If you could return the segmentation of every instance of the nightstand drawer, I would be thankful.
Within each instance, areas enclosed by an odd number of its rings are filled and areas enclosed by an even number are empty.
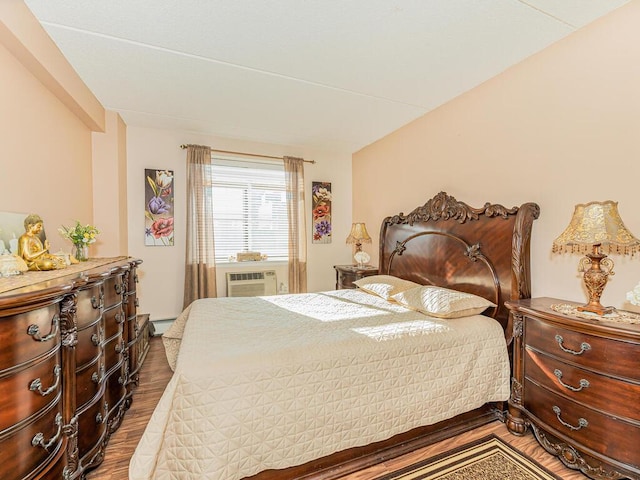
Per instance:
[[[378,268],[369,266],[359,267],[355,265],[337,265],[333,267],[336,271],[336,290],[343,289],[354,289],[357,287],[353,282],[366,277],[378,274]]]
[[[623,417],[640,422],[640,412],[636,400],[640,398],[640,384],[627,382],[591,372],[568,364],[535,351],[527,349],[525,355],[525,377],[546,388],[583,404],[619,417]]]
[[[532,415],[561,435],[565,436],[595,452],[605,452],[607,456],[635,467],[640,467],[640,451],[637,447],[640,443],[640,426],[611,417],[585,407],[537,386],[525,379],[525,406]]]
[[[531,348],[580,366],[613,376],[617,376],[633,380],[640,378],[640,371],[638,367],[638,353],[640,349],[639,344],[586,334],[579,331],[572,331],[533,317],[527,317],[525,324],[526,334],[526,345]]]

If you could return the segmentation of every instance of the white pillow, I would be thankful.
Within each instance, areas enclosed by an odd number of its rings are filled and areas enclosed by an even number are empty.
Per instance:
[[[391,296],[402,292],[409,289],[415,288],[420,286],[420,284],[388,275],[372,275],[353,282],[356,285],[362,290],[390,301]]]
[[[441,318],[457,318],[479,314],[490,307],[495,307],[496,305],[488,300],[479,296],[441,287],[433,286],[422,286],[398,293],[392,296],[393,300],[406,307],[413,310],[419,311],[428,315]]]

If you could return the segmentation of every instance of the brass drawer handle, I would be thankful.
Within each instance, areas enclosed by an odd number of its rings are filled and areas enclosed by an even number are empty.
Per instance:
[[[32,446],[35,447],[39,446],[47,451],[58,441],[61,435],[62,431],[62,417],[60,413],[57,413],[55,419],[55,424],[57,427],[57,431],[55,435],[49,441],[45,441],[43,432],[38,432],[32,439]]]
[[[97,298],[94,296],[91,297],[91,304],[94,309],[102,309],[104,306],[104,293],[103,286],[99,286],[99,297]]]
[[[43,397],[48,395],[57,389],[60,382],[61,367],[59,365],[55,365],[53,372],[55,379],[55,383],[45,390],[42,389],[42,383],[40,378],[37,378],[32,381],[29,386],[30,391],[37,392]]]
[[[100,424],[104,422],[105,417],[108,413],[109,407],[107,402],[104,402],[102,406],[104,413],[100,412],[97,413],[95,418],[96,424]]]
[[[94,372],[91,377],[92,382],[96,384],[101,384],[104,379],[105,374],[105,370],[104,366],[100,366],[99,371]]]
[[[121,324],[124,323],[125,317],[124,313],[116,313],[115,317],[115,321],[117,324]]]
[[[554,405],[552,408],[559,422],[564,426],[571,430],[575,431],[579,430],[588,426],[588,421],[582,417],[578,419],[578,427],[574,426],[564,421],[560,417],[561,413],[561,409],[557,406]]]
[[[55,338],[58,332],[59,326],[59,318],[57,314],[52,317],[52,327],[50,333],[43,337],[40,336],[39,330],[39,326],[34,324],[30,325],[27,330],[27,334],[31,336],[35,340],[41,342],[45,342],[51,340]]]
[[[102,327],[103,326],[99,326],[97,333],[92,334],[91,339],[92,344],[95,346],[99,346],[104,336],[104,331]]]
[[[561,380],[563,375],[563,374],[559,369],[555,369],[554,374],[558,379],[559,383],[564,387],[574,392],[578,392],[589,387],[591,382],[585,379],[580,379],[579,383],[580,387],[574,387],[570,385],[566,384]]]
[[[116,294],[120,295],[124,291],[123,284],[121,283],[116,283],[114,286],[114,287]]]
[[[580,351],[576,351],[569,349],[565,348],[562,344],[563,344],[563,338],[561,335],[557,335],[556,334],[555,339],[561,349],[565,352],[575,355],[580,355],[587,351],[591,349],[591,345],[585,342],[581,343],[581,349]]]

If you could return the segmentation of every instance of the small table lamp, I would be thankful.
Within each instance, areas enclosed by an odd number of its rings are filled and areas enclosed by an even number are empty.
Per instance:
[[[589,303],[576,308],[580,311],[584,311],[602,315],[613,312],[614,308],[602,306],[600,302],[601,295],[608,280],[608,276],[613,274],[613,261],[602,252],[624,254],[634,254],[640,250],[640,240],[634,237],[625,226],[618,212],[617,202],[608,201],[576,205],[573,216],[569,225],[565,230],[553,243],[552,252],[562,252],[581,253],[586,255],[580,261],[579,270],[584,272],[584,282],[589,295]]]
[[[362,250],[362,243],[371,243],[372,240],[367,231],[364,223],[352,223],[351,230],[346,240],[346,244],[355,244],[356,248],[354,256],[359,266],[361,267],[367,262],[362,260],[362,255],[358,255]]]

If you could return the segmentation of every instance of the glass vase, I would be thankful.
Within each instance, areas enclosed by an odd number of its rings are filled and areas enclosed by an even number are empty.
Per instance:
[[[88,246],[85,244],[75,244],[74,247],[74,256],[78,261],[83,262],[88,260]]]

